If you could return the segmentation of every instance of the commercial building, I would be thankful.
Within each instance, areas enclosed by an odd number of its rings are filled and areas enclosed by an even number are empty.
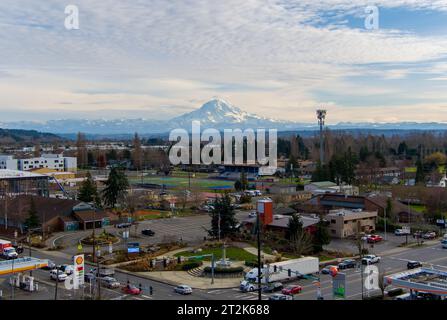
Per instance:
[[[304,190],[312,193],[312,195],[316,195],[330,193],[338,193],[351,196],[352,195],[359,195],[359,188],[355,186],[349,185],[338,185],[330,181],[322,181],[320,182],[312,182],[304,186]]]
[[[45,154],[40,157],[31,158],[27,159],[18,159],[18,169],[21,170],[26,171],[34,169],[42,168],[46,168],[55,170],[60,171],[77,171],[77,157],[65,157],[61,154]]]
[[[92,229],[94,223],[98,229],[109,224],[110,220],[108,215],[102,211],[96,211],[91,205],[76,200],[52,198],[27,195],[20,195],[7,200],[6,205],[0,205],[0,226],[5,224],[6,220],[9,227],[17,228],[19,230],[25,230],[25,221],[29,216],[29,212],[32,202],[34,204],[38,218],[45,232],[83,230]],[[7,217],[7,219],[2,218]]]
[[[339,238],[345,238],[349,237],[354,236],[359,233],[369,233],[374,231],[376,227],[377,211],[363,211],[360,209],[351,210],[343,209],[337,210],[332,210],[327,214],[326,219],[329,223],[329,231],[332,237]]]
[[[0,155],[0,169],[17,170],[18,168],[18,163],[16,159],[14,159],[14,157],[10,155]]]
[[[1,198],[4,199],[5,194],[9,197],[13,196],[26,194],[30,195],[49,196],[49,176],[35,173],[15,170],[0,169],[0,182]]]

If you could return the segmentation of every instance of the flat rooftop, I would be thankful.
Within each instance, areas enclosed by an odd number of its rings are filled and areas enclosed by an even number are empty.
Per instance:
[[[48,176],[40,174],[37,174],[32,172],[15,170],[5,169],[0,169],[0,179],[8,179],[27,178],[48,178]]]
[[[415,291],[433,293],[431,294],[447,296],[447,272],[436,269],[426,268],[423,267],[402,272],[390,275],[384,277],[384,283],[388,285],[405,288]]]

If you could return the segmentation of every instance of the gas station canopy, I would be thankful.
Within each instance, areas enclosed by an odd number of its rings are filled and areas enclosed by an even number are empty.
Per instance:
[[[384,283],[387,285],[392,285],[398,287],[404,288],[418,292],[425,292],[430,293],[441,296],[447,296],[447,272],[429,268],[418,268],[416,269],[410,270],[403,272],[390,275],[384,277]]]
[[[20,258],[12,260],[0,261],[0,275],[6,275],[10,274],[17,273],[39,269],[48,266],[48,260],[44,260],[31,257],[26,257],[24,258]]]

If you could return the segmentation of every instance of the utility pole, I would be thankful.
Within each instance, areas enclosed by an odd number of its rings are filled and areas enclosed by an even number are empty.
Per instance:
[[[316,112],[319,126],[320,136],[320,164],[323,165],[324,163],[324,149],[323,132],[323,128],[325,123],[325,119],[327,111],[323,109],[318,109]]]
[[[8,228],[8,222],[7,205],[7,189],[8,183],[6,180],[3,182],[4,190],[4,212],[5,230],[9,229]]]
[[[258,211],[257,213],[257,251],[258,257],[257,255],[258,269],[258,300],[260,301],[262,300],[261,283],[261,275],[262,271],[261,262],[261,251],[260,232],[260,215]]]

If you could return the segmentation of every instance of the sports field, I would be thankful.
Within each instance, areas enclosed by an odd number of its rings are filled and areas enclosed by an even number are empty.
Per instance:
[[[189,179],[186,177],[170,177],[150,176],[146,176],[142,178],[129,178],[129,182],[133,184],[136,183],[145,183],[163,185],[168,188],[181,189],[189,189]],[[191,188],[196,188],[196,189],[209,191],[214,190],[231,190],[234,185],[233,181],[218,180],[202,178],[191,178]]]

